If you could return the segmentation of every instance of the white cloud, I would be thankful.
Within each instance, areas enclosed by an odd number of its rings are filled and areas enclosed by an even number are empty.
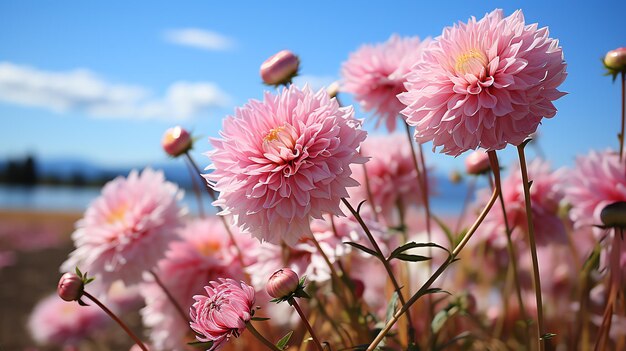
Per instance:
[[[322,76],[304,75],[300,75],[293,78],[293,83],[299,87],[303,87],[306,83],[314,92],[322,88],[327,88],[331,84],[337,80],[337,78],[332,76]]]
[[[0,101],[28,106],[40,107],[60,113],[76,111],[99,117],[157,118],[168,119],[183,119],[191,117],[211,108],[229,106],[232,99],[214,83],[206,82],[192,82],[178,81],[170,85],[163,97],[155,97],[144,87],[133,85],[109,83],[90,70],[80,69],[63,72],[45,71],[30,67],[6,62],[0,62]]]
[[[180,45],[193,47],[195,48],[212,51],[225,51],[233,48],[235,44],[234,40],[221,34],[211,31],[194,28],[185,28],[183,29],[177,29],[169,30],[164,33],[164,39],[169,42]]]

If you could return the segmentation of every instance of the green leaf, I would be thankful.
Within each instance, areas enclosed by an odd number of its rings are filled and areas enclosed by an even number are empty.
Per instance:
[[[270,318],[262,317],[252,317],[251,320],[256,321],[265,321],[270,320]]]
[[[293,333],[293,331],[290,331],[277,342],[276,345],[278,349],[283,350],[285,349]]]
[[[439,248],[446,251],[446,252],[450,252],[446,248],[437,244],[433,243],[417,243],[412,241],[412,242],[407,243],[395,249],[389,256],[389,260],[395,257],[396,257],[396,255],[408,250],[416,248],[431,247]]]
[[[187,344],[193,347],[206,349],[210,349],[213,345],[213,343],[212,341],[206,342],[199,341],[195,341],[193,342],[188,342]]]
[[[556,336],[558,334],[550,333],[545,333],[547,334],[543,334],[540,338],[540,340],[548,340]]]
[[[431,257],[417,255],[398,253],[400,254],[396,254],[394,258],[405,261],[414,262],[426,261],[431,259]]]
[[[78,277],[81,278],[83,277],[82,273],[76,265],[75,270],[75,272]]]
[[[386,313],[386,320],[385,324],[387,324],[391,319],[395,313],[398,304],[398,300],[399,296],[397,291],[395,291],[392,296],[387,306]]]
[[[353,242],[342,242],[345,244],[349,245],[358,249],[373,256],[378,258],[379,257],[378,253],[373,250],[366,247],[360,244]]]

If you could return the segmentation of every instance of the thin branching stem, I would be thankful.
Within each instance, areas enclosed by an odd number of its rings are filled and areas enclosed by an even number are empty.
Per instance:
[[[540,277],[538,263],[535,235],[533,220],[532,207],[530,193],[530,187],[524,151],[526,141],[517,147],[520,164],[520,168],[524,192],[526,214],[529,239],[533,270],[533,284],[535,289],[535,293],[537,309],[537,315],[538,349],[541,351],[545,351],[545,341],[544,336],[545,334],[543,314],[543,308]]]
[[[82,294],[95,303],[99,307],[121,327],[133,340],[143,351],[148,351],[147,347],[143,343],[122,320],[118,317],[108,308],[97,299],[97,298],[85,291],[84,290]]]
[[[423,296],[434,282],[447,268],[451,264],[455,261],[457,257],[475,232],[493,206],[500,194],[498,190],[500,187],[494,187],[491,197],[488,202],[476,220],[469,229],[467,233],[460,242],[454,249],[447,259],[422,286],[392,317],[367,348],[367,351],[371,351],[375,349],[403,314],[407,312],[410,307],[422,296]],[[500,183],[499,165],[497,158],[494,152],[490,150],[489,157],[494,175],[495,182]]]

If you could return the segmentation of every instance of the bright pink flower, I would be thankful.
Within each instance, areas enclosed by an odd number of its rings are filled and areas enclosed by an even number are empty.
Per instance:
[[[42,344],[60,346],[76,345],[106,326],[111,320],[100,308],[94,305],[86,306],[81,306],[75,302],[70,303],[62,300],[55,294],[51,294],[36,304],[28,320],[28,328],[32,337],[37,343]]]
[[[146,169],[140,174],[133,169],[127,178],[119,177],[106,184],[102,190],[102,195],[92,202],[84,216],[77,224],[77,228],[72,236],[76,248],[60,268],[65,272],[74,270],[76,266],[97,279],[90,286],[92,292],[95,287],[107,289],[114,280],[122,279],[128,286],[141,281],[141,273],[154,267],[165,251],[170,241],[176,239],[176,230],[181,223],[181,217],[184,213],[176,202],[182,197],[182,193],[174,183],[166,182],[162,172]]]
[[[398,94],[405,91],[404,84],[406,80],[405,75],[414,63],[418,61],[421,57],[423,49],[427,44],[428,40],[422,41],[417,37],[410,37],[402,38],[394,34],[384,43],[373,45],[365,45],[355,52],[351,54],[348,60],[342,65],[343,91],[354,94],[356,99],[365,111],[374,111],[378,116],[377,127],[384,121],[389,131],[394,132],[401,111],[404,107],[397,98]]]
[[[202,293],[207,281],[214,280],[226,276],[238,279],[244,279],[243,269],[237,257],[235,249],[221,221],[216,217],[190,221],[179,233],[182,240],[172,242],[165,254],[165,258],[159,261],[157,273],[160,279],[183,309],[188,310],[193,304],[192,296]],[[146,306],[141,312],[144,325],[150,328],[149,335],[155,350],[185,350],[188,341],[189,325],[183,322],[177,313],[174,306],[161,289],[156,283],[147,283],[142,285],[141,292],[146,302]],[[252,247],[260,244],[248,235],[244,235],[233,229],[234,235],[240,248],[246,252],[252,251]],[[250,255],[246,255],[247,259],[255,258]]]
[[[602,225],[600,215],[603,209],[609,204],[620,201],[626,201],[626,163],[620,163],[618,154],[609,150],[602,152],[592,151],[586,156],[577,157],[575,169],[570,172],[569,181],[564,188],[566,199],[572,207],[569,214],[571,219],[574,223],[575,228],[591,228],[595,225]],[[599,235],[603,232],[598,228],[594,228],[594,232]]]
[[[559,170],[553,172],[548,162],[536,159],[529,163],[527,168],[529,179],[533,183],[530,190],[531,196],[533,223],[538,246],[550,243],[567,243],[567,233],[563,222],[559,216],[559,204],[564,196],[560,184],[563,179],[563,172]],[[502,180],[502,194],[505,204],[507,216],[514,240],[523,240],[527,232],[527,224],[523,186],[519,165],[514,165],[506,178]],[[506,248],[506,233],[504,219],[500,205],[496,204],[490,211],[479,229],[479,235],[492,242],[493,247]],[[477,202],[481,208],[487,201],[492,190],[484,189],[479,192]]]
[[[557,40],[548,37],[548,28],[537,29],[537,24],[526,25],[520,9],[504,19],[502,10],[495,10],[478,21],[472,17],[468,23],[461,23],[444,29],[443,33],[425,50],[422,61],[413,66],[407,77],[406,92],[399,95],[399,100],[407,106],[402,112],[407,118],[407,123],[416,127],[415,137],[419,142],[433,141],[433,148],[443,146],[441,152],[452,155],[458,155],[467,150],[482,147],[488,150],[502,149],[508,144],[518,145],[535,130],[543,117],[550,118],[555,115],[556,109],[552,102],[565,94],[556,89],[566,77],[562,51]]]
[[[216,350],[220,348],[232,337],[237,338],[246,329],[246,324],[252,317],[255,300],[254,288],[242,282],[237,282],[231,279],[220,279],[212,281],[204,288],[207,295],[193,295],[195,302],[190,310],[191,321],[189,326],[199,335],[195,336],[199,341],[206,342],[212,341],[213,345],[209,350]]]
[[[350,164],[366,162],[358,153],[357,149],[366,136],[366,132],[361,129],[361,122],[355,119],[352,107],[341,108],[335,99],[329,99],[324,89],[314,94],[307,86],[302,90],[292,85],[275,96],[266,92],[264,102],[253,100],[224,120],[220,139],[210,139],[215,149],[207,154],[214,163],[209,167],[215,170],[205,176],[213,188],[220,193],[219,198],[214,204],[223,208],[222,214],[232,214],[235,221],[243,230],[262,240],[277,244],[283,242],[293,246],[301,237],[312,235],[308,225],[311,218],[321,218],[323,213],[342,214],[339,207],[340,199],[348,196],[346,188],[359,185],[351,176]]]
[[[371,201],[374,203],[377,212],[382,214],[388,226],[398,226],[398,204],[405,210],[410,206],[421,204],[422,195],[414,164],[412,153],[406,137],[394,134],[383,136],[371,136],[361,145],[361,155],[370,158],[365,165],[367,172],[369,186],[372,197]],[[364,200],[370,201],[368,194],[362,165],[353,165],[354,178],[363,185],[350,190],[351,198],[359,201]],[[433,188],[433,184],[429,182],[429,187]]]

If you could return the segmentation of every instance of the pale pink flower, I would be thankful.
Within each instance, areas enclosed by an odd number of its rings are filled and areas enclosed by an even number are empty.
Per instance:
[[[202,293],[207,281],[216,280],[221,277],[230,277],[236,279],[244,279],[244,273],[236,254],[235,248],[219,218],[211,217],[191,221],[179,232],[182,240],[172,242],[165,254],[165,258],[159,261],[156,273],[175,299],[184,310],[188,310],[193,304],[193,296]],[[156,283],[147,283],[142,285],[141,292],[146,302],[146,307],[141,310],[144,325],[150,329],[149,336],[155,350],[185,350],[189,337],[190,329],[188,324],[184,323],[176,311],[175,307]],[[243,235],[234,230],[237,243],[244,252],[249,252],[252,246],[258,245],[258,241],[247,235]],[[248,260],[253,259],[252,255],[245,255]]]
[[[569,173],[568,182],[564,188],[566,199],[571,206],[569,214],[575,228],[591,228],[595,225],[602,225],[600,217],[601,211],[609,204],[620,201],[626,201],[626,163],[620,163],[618,154],[610,150],[604,152],[592,151],[587,155],[578,157],[576,161],[576,167]],[[603,231],[594,227],[594,233],[599,236]]]
[[[236,109],[235,116],[226,117],[220,139],[209,139],[215,149],[207,154],[214,163],[208,168],[215,170],[205,176],[213,188],[221,193],[214,204],[223,208],[222,214],[232,214],[237,225],[261,240],[277,244],[283,241],[290,245],[295,245],[300,238],[312,235],[308,225],[311,218],[321,218],[323,213],[342,214],[339,207],[340,199],[348,196],[346,187],[357,186],[358,182],[351,178],[350,164],[366,162],[358,153],[357,149],[366,136],[366,132],[361,129],[361,122],[353,117],[352,107],[343,108],[323,90],[314,93],[307,86],[302,90],[292,85],[276,95],[267,92],[263,101],[252,100],[242,108]]]
[[[414,164],[412,153],[406,137],[395,134],[381,136],[370,136],[361,146],[361,156],[369,157],[369,161],[365,164],[372,199],[369,199],[362,165],[356,165],[352,166],[354,177],[362,186],[350,189],[351,198],[360,201],[365,200],[372,201],[378,213],[382,214],[388,226],[398,226],[398,216],[399,206],[404,210],[411,206],[422,204],[421,189]],[[433,183],[429,182],[429,187],[433,188]]]
[[[36,304],[28,320],[28,330],[35,341],[40,344],[60,346],[76,345],[81,342],[106,326],[110,321],[109,317],[98,307],[94,305],[86,306],[81,306],[75,302],[68,302],[61,300],[57,294],[52,294],[43,299]]]
[[[118,177],[104,186],[101,196],[92,202],[84,216],[76,225],[77,230],[71,235],[76,248],[60,268],[62,272],[73,271],[77,265],[83,272],[87,272],[97,280],[90,286],[92,290],[98,287],[106,290],[113,281],[120,279],[129,286],[140,281],[143,271],[152,269],[163,255],[170,241],[176,239],[176,230],[181,223],[181,217],[185,212],[177,205],[183,194],[175,184],[166,181],[162,172],[146,169],[140,174],[133,169],[127,178]]]
[[[520,9],[504,19],[503,11],[497,9],[478,21],[473,17],[466,23],[461,23],[444,29],[442,34],[426,49],[422,60],[413,66],[407,77],[406,92],[399,95],[399,99],[406,107],[402,112],[407,118],[407,123],[416,127],[415,138],[420,142],[433,141],[433,149],[443,145],[441,152],[452,155],[458,155],[467,150],[482,147],[488,150],[502,149],[508,144],[519,145],[535,130],[543,117],[552,118],[557,112],[552,102],[565,94],[556,89],[564,80],[566,76],[562,50],[557,40],[550,38],[547,27],[539,29],[537,24],[526,25]]]
[[[196,338],[203,342],[214,342],[210,350],[218,350],[232,337],[237,338],[245,330],[247,322],[252,318],[255,299],[255,292],[253,287],[241,282],[230,279],[219,279],[215,281],[211,281],[208,286],[204,287],[207,295],[193,295],[195,302],[190,310],[191,321],[190,326],[197,333]]]
[[[552,171],[549,163],[538,158],[529,163],[527,168],[529,180],[533,182],[530,189],[533,223],[538,246],[550,243],[567,243],[567,233],[563,222],[559,216],[559,205],[564,196],[560,186],[563,179],[563,174],[562,170]],[[509,174],[502,182],[502,194],[505,204],[508,222],[511,229],[513,240],[523,240],[528,230],[527,225],[523,185],[519,165],[514,165],[511,169]],[[506,230],[501,206],[497,203],[490,211],[478,230],[479,235],[490,242],[496,248],[506,248]],[[477,202],[478,208],[482,208],[490,196],[491,190],[485,188],[479,192]]]
[[[429,40],[422,41],[417,37],[408,37],[402,38],[394,33],[386,42],[374,45],[365,45],[350,55],[349,59],[342,64],[343,91],[352,93],[365,111],[374,111],[378,116],[376,127],[384,122],[387,128],[391,133],[395,130],[400,112],[404,107],[397,98],[398,94],[405,91],[404,84],[406,80],[405,75],[414,63],[420,59],[424,48]]]

